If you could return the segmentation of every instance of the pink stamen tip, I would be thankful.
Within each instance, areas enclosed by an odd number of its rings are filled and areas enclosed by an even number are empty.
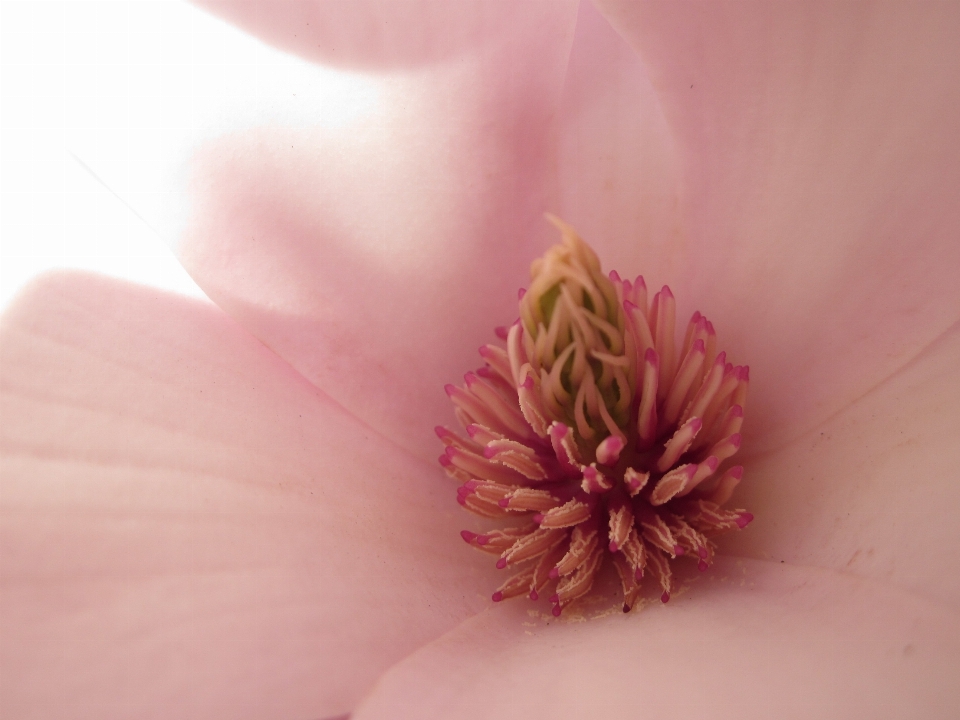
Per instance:
[[[719,459],[715,456],[710,456],[703,462],[712,473],[716,470],[719,464]]]
[[[617,282],[621,282],[621,278],[616,270],[611,270],[609,273],[609,277],[611,281]]]
[[[477,539],[478,535],[477,534],[467,530],[463,530],[459,533],[465,542],[470,543]]]
[[[533,379],[530,375],[527,375],[524,380],[519,387],[527,389],[532,389],[535,387],[535,383]]]
[[[614,541],[610,541],[608,548],[610,553],[615,553],[617,552],[619,548],[616,542]]]
[[[490,447],[484,447],[482,454],[485,459],[490,459],[497,455],[498,452],[496,448]]]
[[[559,604],[559,595],[556,593],[549,598],[549,602],[555,604]]]
[[[742,375],[742,379],[745,380],[749,381],[749,366],[743,366]]]
[[[562,611],[561,607],[558,603],[557,606],[556,604],[552,610],[552,612],[553,616],[558,617],[560,616]]]
[[[460,486],[457,490],[458,496],[466,497],[466,496],[470,495],[472,491],[468,488],[464,486]]]
[[[627,604],[622,605],[622,609],[623,613],[627,613],[630,612],[631,607]]]
[[[639,569],[635,570],[634,576],[636,581],[639,582],[643,579],[643,574],[644,576],[643,570],[638,568]]]
[[[638,275],[634,282],[635,287],[636,286],[642,287],[646,290],[646,284],[644,279],[642,275]]]
[[[742,479],[743,473],[743,466],[734,466],[728,470],[728,474],[732,477],[738,480]]]
[[[453,396],[456,392],[458,388],[452,384],[447,384],[443,387],[445,391],[448,396]]]
[[[697,339],[693,345],[691,349],[692,352],[705,352],[705,345],[703,339]]]
[[[670,598],[670,593],[666,591],[665,590],[661,596],[661,602],[665,604],[669,602]]]
[[[485,546],[490,540],[489,536],[485,535],[478,535],[476,539],[477,544],[481,546]]]
[[[442,426],[435,426],[434,430],[437,436],[442,439],[450,434],[448,430]]]
[[[743,513],[737,518],[736,523],[740,529],[745,528],[754,518],[753,514],[749,513]]]
[[[500,339],[506,341],[508,338],[508,328],[503,326],[499,326],[495,328],[495,335]]]
[[[469,436],[473,438],[481,431],[479,427],[475,424],[471,424],[467,426],[466,430]]]
[[[481,483],[477,479],[473,479],[466,482],[462,487],[464,487],[468,490],[473,491],[478,487],[479,487]]]
[[[452,462],[448,455],[444,454],[439,457],[438,460],[439,464],[444,467],[448,467]]]
[[[714,327],[710,321],[706,321],[706,328],[709,334],[714,335],[716,334],[715,331]]]
[[[691,432],[697,433],[701,430],[703,425],[703,421],[699,418],[695,418],[690,424]]]
[[[445,451],[446,457],[451,458],[456,455],[457,451],[457,449],[456,448],[452,446],[448,446]]]
[[[666,297],[673,298],[673,293],[667,285],[664,285],[660,293],[662,297]]]
[[[464,378],[465,384],[469,387],[478,382],[477,376],[473,372],[469,372],[464,374]]]
[[[539,600],[539,596],[536,590],[532,590],[529,594],[529,596],[530,600],[535,601]]]
[[[491,379],[495,377],[495,375],[492,370],[488,367],[481,367],[474,372],[480,377],[487,379]]]
[[[532,520],[537,524],[541,524],[545,517],[543,513],[538,513],[533,516]]]
[[[502,569],[506,568],[507,564],[507,560],[504,558],[499,558],[496,564],[496,568],[498,569]]]
[[[458,494],[457,499],[458,503],[464,506],[465,506],[466,502],[466,496]]]
[[[709,566],[705,560],[700,560],[698,563],[698,570],[702,572],[707,570]]]
[[[708,556],[708,552],[706,548],[705,547],[701,547],[699,548],[698,549],[698,556],[702,559],[706,559]]]
[[[526,289],[521,287],[518,291],[518,300],[522,300],[526,293]]]
[[[703,317],[700,311],[695,311],[691,317],[690,323],[696,323],[703,318]]]
[[[681,556],[685,554],[685,550],[679,545],[675,545],[674,548],[674,554],[677,556]]]
[[[565,424],[559,423],[554,425],[552,429],[552,433],[559,439],[564,438],[569,430],[569,428]]]
[[[645,361],[654,364],[658,364],[658,356],[656,352],[653,348],[648,348],[645,353]]]
[[[559,570],[555,567],[549,571],[548,576],[551,579],[557,579],[559,576]]]
[[[493,593],[492,598],[493,602],[501,602],[503,599],[503,593],[500,591],[496,591],[498,592]]]
[[[739,449],[741,442],[741,433],[736,433],[731,435],[729,439],[731,443],[735,448]]]
[[[510,499],[508,498],[504,498],[499,501],[498,500],[498,505],[503,508],[508,508],[510,504]]]
[[[624,310],[629,313],[631,310],[638,309],[638,306],[628,299],[623,302]]]
[[[731,409],[730,413],[731,417],[735,417],[739,418],[744,416],[743,408],[739,405],[734,405]]]

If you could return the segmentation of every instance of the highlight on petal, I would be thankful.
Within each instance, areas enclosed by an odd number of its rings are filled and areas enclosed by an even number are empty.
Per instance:
[[[522,263],[549,243],[540,217],[555,193],[553,137],[577,5],[576,1],[526,3],[520,11],[526,20],[502,36],[424,68],[356,77],[375,86],[377,100],[345,125],[329,129],[297,115],[297,122],[275,123],[264,108],[265,122],[212,129],[183,161],[189,179],[176,196],[190,199],[177,255],[211,298],[311,381],[377,430],[427,458],[430,428],[450,410],[438,387],[459,377],[489,327],[511,312],[509,298],[522,279]],[[288,90],[298,99],[276,100],[281,109],[298,108],[301,94],[323,96],[326,69],[303,63],[316,77]],[[479,12],[496,24],[501,2]],[[243,68],[229,68],[229,75],[243,91]],[[405,4],[386,3],[390,12],[404,12]],[[450,13],[449,3],[435,6]],[[190,107],[190,97],[176,98]]]
[[[433,467],[395,446],[335,404],[212,305],[92,276],[66,274],[39,279],[0,320],[0,405],[4,421],[0,430],[0,701],[3,717],[176,718],[326,717],[351,710],[383,670],[468,617],[487,601],[462,589],[495,581],[495,570],[483,571],[463,544],[436,542],[460,529]]]
[[[718,352],[714,326],[697,311],[689,322],[678,353],[675,335],[675,299],[666,286],[648,304],[644,279],[624,280],[615,272],[603,275],[598,257],[570,226],[549,215],[563,239],[532,264],[530,288],[520,292],[519,319],[505,332],[506,348],[488,345],[480,350],[487,366],[465,376],[465,387],[445,387],[469,440],[441,426],[435,430],[446,449],[438,461],[458,483],[457,502],[479,516],[521,523],[505,530],[503,546],[481,543],[476,532],[463,531],[463,540],[483,550],[501,552],[496,568],[512,570],[491,598],[496,602],[526,594],[534,601],[556,580],[548,599],[557,617],[565,607],[589,594],[607,558],[614,563],[622,580],[622,611],[629,612],[638,597],[645,572],[660,586],[662,602],[668,602],[676,586],[671,561],[687,554],[702,572],[711,565],[716,546],[711,537],[727,530],[742,529],[754,519],[750,512],[721,508],[744,474],[741,465],[718,474],[719,466],[739,450],[749,376],[748,368],[727,363],[725,352]]]
[[[333,65],[370,70],[394,70],[445,61],[471,51],[478,46],[503,41],[504,36],[528,33],[532,24],[543,21],[538,3],[488,0],[459,0],[455,3],[442,0],[293,0],[267,3],[245,0],[201,0],[196,3],[273,45],[311,60]]]
[[[960,671],[960,622],[954,609],[933,604],[889,585],[830,571],[721,557],[712,571],[665,607],[628,615],[606,612],[566,621],[529,613],[523,606],[504,603],[484,612],[392,667],[352,716],[353,720],[425,720],[466,717],[482,720],[522,720],[533,717],[566,719],[600,717],[611,720],[710,718],[714,720],[764,720],[784,716],[838,720],[860,717],[894,720],[905,717],[948,717],[957,703],[956,677]]]

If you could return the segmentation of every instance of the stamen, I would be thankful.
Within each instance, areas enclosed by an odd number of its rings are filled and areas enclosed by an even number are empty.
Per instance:
[[[613,488],[613,482],[607,477],[596,469],[594,464],[583,469],[583,480],[581,484],[582,490],[587,493],[603,493],[607,492]]]
[[[601,464],[607,466],[613,466],[618,462],[621,451],[625,448],[626,443],[623,437],[619,435],[611,435],[601,442],[596,451],[597,461]]]
[[[735,489],[742,479],[743,471],[743,466],[734,466],[727,470],[720,479],[714,491],[706,498],[711,502],[719,506],[724,505],[731,497]]]
[[[538,522],[542,528],[564,528],[574,526],[584,521],[590,517],[592,510],[590,506],[576,499],[571,499],[563,505],[544,513]],[[537,515],[533,519],[537,522]]]
[[[681,409],[695,379],[698,375],[704,362],[705,352],[705,343],[698,338],[684,358],[667,398],[663,415],[660,423],[665,426],[674,424],[679,417]]]
[[[646,282],[640,275],[632,283],[615,272],[603,276],[598,258],[569,226],[554,218],[563,242],[532,264],[530,289],[519,293],[519,319],[495,331],[505,348],[491,343],[479,349],[485,366],[464,376],[465,387],[447,386],[456,418],[466,429],[466,438],[440,426],[435,431],[445,448],[439,464],[458,482],[456,501],[476,515],[510,521],[526,517],[525,525],[482,533],[461,531],[463,542],[495,556],[500,570],[526,562],[491,595],[494,602],[526,594],[534,601],[549,593],[555,617],[570,603],[590,591],[605,556],[610,555],[620,579],[624,612],[635,606],[648,567],[661,587],[661,601],[668,602],[673,591],[671,560],[688,554],[702,572],[711,565],[716,547],[709,538],[720,532],[744,528],[754,517],[747,511],[723,509],[743,476],[743,467],[730,468],[718,478],[718,467],[739,450],[749,376],[748,366],[734,366],[718,348],[715,328],[699,311],[689,319],[679,351],[675,341],[676,301],[667,285],[648,302]]]
[[[650,476],[650,472],[641,473],[634,469],[628,467],[625,471],[624,476],[624,480],[628,493],[631,497],[635,497],[646,485]]]
[[[681,426],[677,430],[666,444],[664,451],[656,465],[657,471],[664,472],[675,464],[680,457],[687,450],[702,427],[702,422],[699,418],[693,417]]]
[[[682,493],[686,485],[691,482],[697,471],[697,464],[686,464],[672,470],[661,478],[658,482],[650,496],[650,503],[655,506],[660,506]]]
[[[654,349],[648,348],[645,353],[643,380],[637,427],[640,448],[643,449],[651,446],[656,438],[657,418],[656,401],[659,378],[659,357]]]

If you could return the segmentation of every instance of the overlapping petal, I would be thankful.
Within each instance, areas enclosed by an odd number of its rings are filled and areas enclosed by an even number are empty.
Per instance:
[[[542,212],[553,204],[556,116],[576,12],[575,2],[533,3],[520,24],[497,25],[496,38],[462,48],[446,61],[370,79],[377,99],[368,108],[337,128],[308,125],[279,128],[271,123],[218,135],[200,144],[188,161],[190,209],[179,247],[184,264],[209,296],[312,381],[374,427],[426,457],[433,454],[429,432],[438,419],[450,416],[441,383],[458,379],[494,326],[513,320],[511,304],[528,263],[549,240]],[[323,79],[307,71],[298,95],[316,93]],[[496,14],[497,3],[481,3],[482,14]]]
[[[460,519],[435,470],[349,415],[215,307],[92,276],[64,275],[40,280],[5,316],[0,334],[3,414],[0,502],[0,696],[5,717],[323,717],[351,709],[384,669],[484,606],[476,590],[493,582],[457,536]]]
[[[518,606],[499,606],[472,619],[391,669],[352,717],[356,720],[469,717],[481,720],[600,717],[612,720],[682,720],[693,717],[745,720],[785,717],[852,718],[948,717],[956,702],[953,679],[960,668],[960,618],[953,612],[891,586],[819,569],[723,558],[713,574],[664,606],[582,622],[547,622]],[[425,684],[423,678],[442,678]]]

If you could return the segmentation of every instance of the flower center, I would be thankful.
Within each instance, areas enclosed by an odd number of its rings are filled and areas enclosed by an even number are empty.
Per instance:
[[[476,515],[516,521],[516,525],[487,533],[461,532],[464,541],[498,557],[496,567],[515,571],[493,595],[494,601],[526,594],[533,600],[552,587],[553,614],[590,591],[604,561],[611,560],[620,576],[626,613],[637,602],[643,577],[649,570],[662,589],[661,601],[667,602],[674,586],[670,563],[682,555],[695,558],[701,571],[709,568],[716,547],[709,538],[723,531],[745,527],[754,517],[745,511],[722,509],[742,477],[742,466],[722,467],[738,451],[749,377],[748,367],[727,364],[725,352],[717,353],[715,328],[699,313],[693,314],[678,353],[675,341],[675,300],[666,286],[648,302],[644,279],[623,280],[614,272],[604,277],[597,256],[569,226],[554,218],[563,240],[531,265],[531,287],[520,295],[520,318],[509,328],[496,329],[506,346],[486,345],[479,350],[486,365],[465,377],[465,385],[445,387],[468,438],[439,426],[436,432],[447,448],[439,463],[460,483],[458,502]]]

